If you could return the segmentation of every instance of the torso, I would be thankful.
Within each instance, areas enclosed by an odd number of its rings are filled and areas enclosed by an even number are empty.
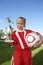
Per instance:
[[[31,30],[27,30],[19,31],[15,30],[12,34],[12,37],[14,41],[15,47],[15,49],[24,49],[29,48],[29,47],[26,42],[25,40],[25,36],[31,32],[33,32]]]

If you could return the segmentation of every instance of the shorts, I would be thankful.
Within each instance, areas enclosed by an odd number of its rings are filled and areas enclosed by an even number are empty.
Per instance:
[[[32,65],[32,60],[31,51],[28,49],[23,49],[21,50],[15,50],[13,54],[12,59],[11,65]]]

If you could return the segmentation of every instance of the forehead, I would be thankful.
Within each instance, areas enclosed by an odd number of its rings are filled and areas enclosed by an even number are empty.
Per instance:
[[[24,20],[20,18],[19,18],[15,21],[18,23],[24,23]]]

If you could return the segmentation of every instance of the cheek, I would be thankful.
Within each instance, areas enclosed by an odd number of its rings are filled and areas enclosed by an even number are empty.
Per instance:
[[[23,27],[24,27],[24,24],[20,25]]]
[[[22,29],[24,26],[25,25],[21,25]]]
[[[19,27],[18,23],[17,25],[16,23],[16,27]]]

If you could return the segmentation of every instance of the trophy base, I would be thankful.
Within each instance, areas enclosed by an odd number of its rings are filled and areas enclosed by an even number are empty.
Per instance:
[[[6,42],[11,43],[15,41],[13,40],[0,40],[0,42]]]

